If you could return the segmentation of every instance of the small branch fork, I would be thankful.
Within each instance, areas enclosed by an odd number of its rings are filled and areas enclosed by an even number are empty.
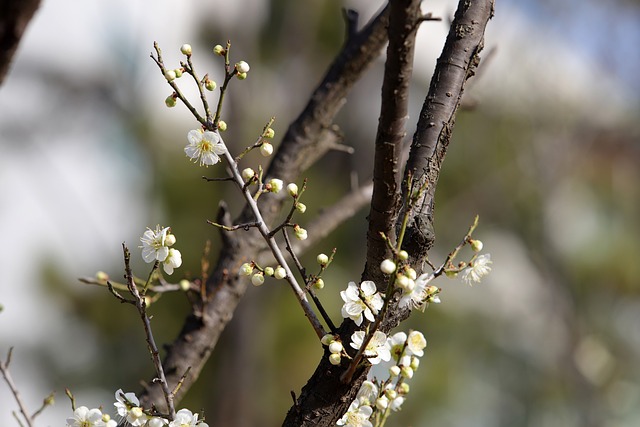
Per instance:
[[[20,413],[22,420],[14,410],[13,416],[21,427],[25,426],[29,427],[33,427],[35,418],[42,413],[45,408],[53,402],[53,397],[54,393],[51,393],[48,397],[44,399],[42,406],[30,416],[25,404],[22,399],[19,391],[13,380],[9,370],[9,366],[11,361],[13,351],[13,347],[10,347],[5,361],[0,361],[0,371],[14,398],[19,408]]]
[[[127,288],[133,297],[133,299],[126,299],[116,292],[112,284],[107,282],[109,289],[114,296],[123,303],[128,303],[135,306],[143,323],[149,352],[150,352],[157,376],[154,382],[158,382],[161,386],[167,407],[169,412],[168,416],[171,421],[175,418],[174,396],[181,384],[180,381],[174,390],[170,390],[169,386],[167,382],[157,346],[155,342],[151,328],[150,319],[146,312],[146,304],[145,294],[147,287],[146,285],[141,293],[135,283],[130,265],[130,252],[124,243],[123,248],[125,267],[125,277]],[[158,267],[159,263],[156,261],[149,276],[150,278]]]

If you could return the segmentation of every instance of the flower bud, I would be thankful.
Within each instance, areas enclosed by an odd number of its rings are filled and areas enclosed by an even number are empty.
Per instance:
[[[333,353],[329,356],[329,360],[332,365],[340,365],[341,361],[341,355],[338,353]]]
[[[226,49],[222,46],[218,44],[219,45],[215,45],[213,49],[214,54],[221,56],[224,56],[226,53]]]
[[[413,290],[415,286],[415,281],[411,279],[404,275],[399,274],[396,278],[395,283],[396,286],[400,288],[404,291],[409,292],[413,291]]]
[[[177,77],[175,71],[173,70],[167,70],[165,73],[165,77],[169,82],[173,81]]]
[[[483,248],[483,242],[479,240],[477,240],[471,239],[470,241],[471,247],[474,252],[480,252]]]
[[[389,400],[386,396],[382,396],[377,399],[375,404],[376,408],[382,411],[386,410],[389,404]]]
[[[329,345],[333,342],[335,341],[335,336],[332,334],[325,334],[321,339],[321,343],[324,345],[328,346]]]
[[[247,276],[251,275],[253,273],[254,267],[252,263],[245,263],[241,265],[239,273],[240,275]]]
[[[287,186],[287,190],[289,194],[293,197],[297,196],[298,194],[298,186],[294,183],[289,183]]]
[[[175,235],[171,234],[167,234],[164,242],[165,246],[171,246],[175,244],[176,240],[176,239]]]
[[[414,371],[417,370],[420,364],[420,361],[418,357],[414,356],[412,356],[410,366]]]
[[[263,284],[265,280],[264,275],[262,272],[258,272],[252,276],[251,281],[254,286],[259,286]]]
[[[130,413],[135,419],[142,417],[143,413],[143,412],[142,408],[138,407],[132,407],[134,408],[130,409]]]
[[[218,123],[218,129],[223,132],[227,130],[227,125],[225,121],[221,120],[219,120]]]
[[[277,279],[282,279],[286,277],[286,271],[282,266],[278,266],[274,271],[274,277]]]
[[[316,259],[318,264],[319,264],[322,266],[323,266],[327,265],[329,261],[329,257],[326,254],[322,253],[318,255]]]
[[[406,269],[405,267],[405,275],[411,279],[416,281],[417,275],[416,271],[412,268],[411,267],[407,267]]]
[[[263,157],[267,157],[271,155],[273,152],[273,145],[267,142],[263,142],[260,147],[260,153],[261,153]]]
[[[175,107],[177,103],[177,101],[176,97],[172,94],[165,99],[165,105],[170,108]]]
[[[392,400],[396,398],[397,396],[397,392],[393,389],[386,389],[384,394],[388,399]]]
[[[264,270],[264,274],[267,276],[273,276],[274,273],[274,269],[271,267],[266,267]]]
[[[204,84],[205,88],[209,91],[211,91],[215,90],[217,86],[216,82],[212,80],[207,77],[205,80]]]
[[[401,369],[401,376],[410,379],[412,378],[414,373],[413,369],[409,366],[402,366]]]
[[[296,238],[298,238],[300,240],[306,240],[308,236],[307,233],[307,231],[303,228],[296,224],[294,227],[294,231]]]
[[[245,74],[249,72],[250,68],[249,64],[244,61],[241,61],[235,64],[235,68],[238,72],[239,74],[243,73]]]
[[[302,214],[306,211],[306,205],[302,203],[298,202],[295,206],[296,210]]]
[[[247,182],[248,182],[253,179],[255,175],[255,171],[251,168],[245,168],[242,172],[241,174],[244,181]]]
[[[174,70],[175,74],[176,74],[176,78],[180,78],[182,75],[184,71],[184,69],[182,68],[178,68]]]
[[[153,417],[147,422],[146,426],[151,427],[162,427],[166,425],[165,421],[161,418],[157,417]]]
[[[238,72],[237,77],[239,80],[243,80],[247,78],[247,73],[239,73]]]
[[[433,295],[439,292],[440,290],[437,286],[431,285],[426,288],[427,295]]]
[[[318,278],[314,281],[313,285],[315,289],[319,290],[324,288],[324,282],[322,278]]]
[[[335,341],[335,340],[329,344],[329,351],[332,353],[341,353],[343,349],[343,346],[341,342],[339,341]]]
[[[191,285],[189,281],[185,279],[184,279],[179,282],[180,289],[185,292],[189,290],[190,290]]]
[[[458,272],[454,270],[445,270],[445,275],[449,278],[455,278],[457,276]]]
[[[192,48],[190,44],[183,44],[180,49],[181,53],[182,53],[185,55],[190,56],[192,53]]]
[[[389,259],[384,259],[386,260],[383,260],[380,266],[381,271],[386,274],[390,274],[394,272],[396,270],[396,266],[394,262],[393,261]]]
[[[270,139],[272,139],[275,135],[275,131],[271,128],[269,127],[264,133],[264,137]]]
[[[109,275],[106,273],[102,271],[98,271],[95,276],[97,280],[101,281],[105,281],[109,280]]]
[[[398,252],[398,257],[402,260],[407,260],[409,256],[407,252],[408,251],[402,250]]]
[[[277,193],[282,190],[283,186],[283,181],[279,179],[275,178],[272,178],[267,184],[267,190],[274,193]]]
[[[410,389],[410,387],[408,383],[403,382],[399,387],[399,390],[398,390],[401,395],[405,395],[409,393]]]
[[[389,368],[389,373],[391,377],[398,377],[396,376],[400,375],[400,367],[396,365],[393,366]]]

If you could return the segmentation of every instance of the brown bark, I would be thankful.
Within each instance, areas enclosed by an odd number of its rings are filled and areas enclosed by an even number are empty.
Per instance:
[[[26,28],[39,6],[40,0],[5,0],[0,6],[0,84],[2,84],[9,70],[11,62]]]
[[[441,165],[444,158],[466,80],[473,75],[479,61],[478,53],[482,50],[484,30],[493,12],[493,0],[472,1],[461,0],[432,80],[419,120],[405,174],[410,173],[415,176],[418,185],[428,179],[429,186],[421,199],[420,209],[412,213],[404,248],[409,252],[413,265],[422,260],[433,243],[433,199]],[[330,365],[326,353],[283,422],[283,426],[332,426],[347,410],[368,372],[369,368],[363,368],[356,372],[350,384],[343,384],[339,379],[346,368],[347,362],[338,367]],[[394,192],[397,153],[395,144],[385,144],[387,137],[395,141],[400,135],[402,105],[393,106],[393,101],[383,97],[383,104],[390,102],[389,110],[394,112],[385,118],[385,106],[381,115],[380,125],[384,121],[389,128],[379,130],[377,142],[381,143],[376,152],[376,159],[384,170],[379,173],[379,189],[382,194],[380,204],[374,210],[386,210],[387,214],[393,214],[395,203],[393,198]],[[402,69],[394,69],[399,75],[384,82],[398,89],[402,87],[404,73],[410,73],[409,49],[406,55],[388,55],[387,69],[392,70],[394,66],[401,65]],[[411,38],[411,34],[403,33],[402,29],[411,28],[394,23],[394,11],[401,15],[401,10],[409,1],[392,1],[389,32],[390,44],[396,30],[399,37]],[[381,331],[387,332],[409,316],[408,310],[398,310],[392,305],[381,325]],[[343,342],[349,342],[351,334],[356,329],[352,320],[345,320],[339,329]],[[374,269],[378,266],[373,259],[367,258],[368,267],[365,271],[365,278],[375,277]],[[369,237],[369,255],[380,257],[380,247]],[[387,219],[382,219],[379,225],[388,226]],[[392,96],[394,92],[383,92],[383,96]],[[409,25],[412,18],[405,15]]]

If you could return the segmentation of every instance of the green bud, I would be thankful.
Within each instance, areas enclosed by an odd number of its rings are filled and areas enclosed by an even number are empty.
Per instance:
[[[165,99],[165,103],[167,107],[171,108],[176,106],[177,102],[177,100],[175,96],[174,95],[170,95]]]
[[[183,44],[180,49],[182,54],[189,56],[192,54],[192,48],[190,44]]]
[[[226,52],[226,49],[222,46],[218,44],[219,45],[215,45],[213,49],[214,54],[221,56],[225,56]]]
[[[223,132],[227,130],[227,125],[225,121],[221,120],[219,120],[218,123],[218,129]]]
[[[243,80],[247,78],[247,73],[239,73],[238,72],[237,77],[239,80]]]
[[[180,281],[179,284],[181,290],[186,292],[186,291],[190,290],[190,286],[191,286],[189,281],[185,279],[184,279]]]
[[[265,131],[264,136],[266,138],[271,139],[274,137],[275,133],[275,131],[271,128],[270,127]]]

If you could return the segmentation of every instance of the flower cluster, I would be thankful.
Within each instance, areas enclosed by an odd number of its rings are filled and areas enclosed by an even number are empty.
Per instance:
[[[279,265],[275,268],[271,267],[260,268],[255,262],[251,262],[242,264],[239,271],[239,275],[246,276],[252,276],[251,279],[253,286],[259,286],[263,284],[266,276],[271,276],[279,280],[285,278],[287,274],[285,268]]]
[[[332,365],[339,365],[341,362],[341,357],[347,353],[344,352],[344,348],[340,339],[339,336],[335,336],[331,334],[326,334],[321,340],[322,344],[327,345],[330,352],[329,360]]]
[[[145,262],[150,263],[156,261],[161,262],[166,273],[170,275],[173,273],[174,269],[180,267],[182,263],[181,253],[176,249],[170,247],[175,244],[176,240],[175,236],[170,231],[170,227],[162,227],[158,224],[155,229],[147,228],[140,239],[142,243],[142,256]]]
[[[389,369],[389,378],[384,381],[376,380],[372,381],[368,380],[363,383],[355,399],[351,404],[348,410],[336,424],[347,427],[366,426],[370,427],[374,425],[382,425],[391,412],[399,410],[410,390],[406,380],[412,378],[414,372],[419,366],[419,357],[424,356],[424,349],[427,344],[423,334],[417,331],[411,331],[408,335],[403,332],[399,332],[390,337],[385,339],[386,345],[385,352],[390,355],[386,360],[393,359],[395,363]]]
[[[199,414],[193,413],[187,409],[182,409],[177,412],[173,420],[170,421],[162,417],[149,415],[140,405],[139,399],[132,392],[124,393],[120,388],[115,394],[116,401],[114,405],[116,411],[121,420],[126,421],[128,425],[135,427],[161,427],[165,426],[172,427],[208,427],[208,424],[203,421],[199,420]],[[99,408],[89,409],[84,405],[75,409],[73,416],[66,420],[66,427],[115,427],[119,424],[107,414],[104,414]]]

